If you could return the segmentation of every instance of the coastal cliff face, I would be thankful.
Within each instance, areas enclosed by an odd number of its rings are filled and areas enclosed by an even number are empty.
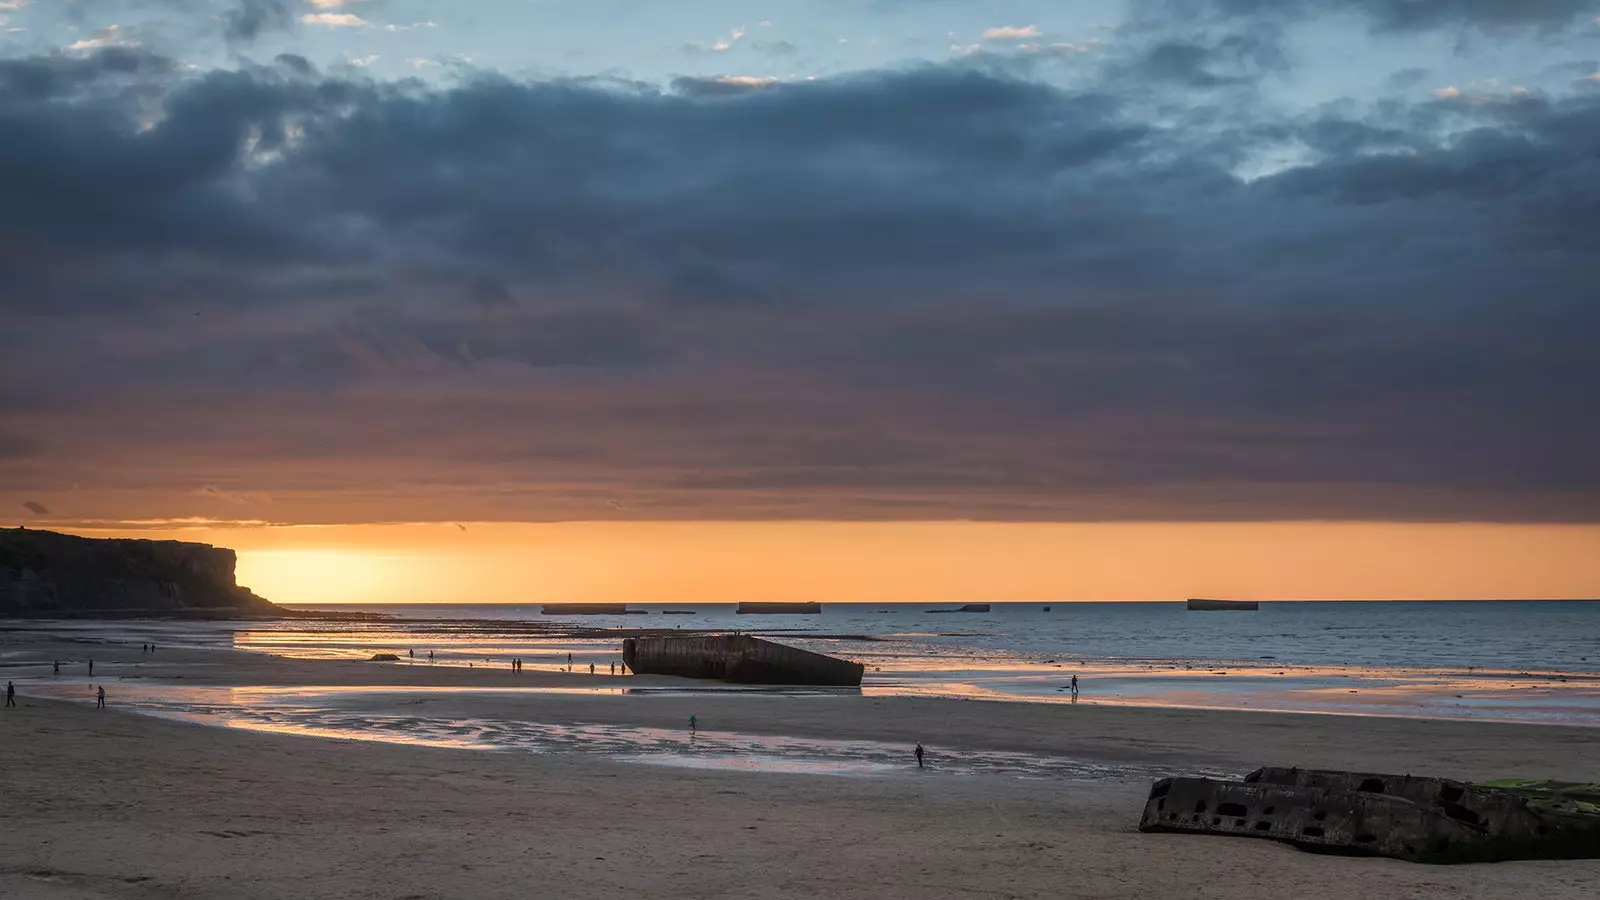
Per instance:
[[[124,539],[92,539],[46,531],[0,528],[0,617],[187,616],[277,615],[283,610],[235,583],[235,551],[197,543]]]

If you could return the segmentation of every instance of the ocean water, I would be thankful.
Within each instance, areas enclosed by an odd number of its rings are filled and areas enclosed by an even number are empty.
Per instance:
[[[633,605],[647,615],[611,616],[544,616],[537,605],[326,606],[301,608],[384,613],[409,620],[428,619],[559,624],[599,628],[670,628],[738,630],[771,635],[829,653],[851,643],[849,657],[885,668],[943,660],[1037,661],[1050,658],[1107,662],[1165,661],[1241,664],[1272,662],[1318,667],[1394,667],[1416,669],[1487,669],[1513,672],[1600,673],[1600,601],[1521,601],[1513,602],[1265,602],[1256,612],[1188,612],[1182,603],[1092,603],[992,604],[990,613],[932,612],[954,608],[923,605],[823,604],[821,615],[737,615],[732,605]],[[318,630],[299,623],[269,632],[280,648],[310,655],[424,643],[468,655],[492,655],[505,632],[464,633],[400,622],[352,631],[342,624]],[[841,641],[838,635],[878,638],[876,643]],[[661,616],[664,609],[693,611],[691,616]],[[536,643],[523,656],[539,652]]]
[[[693,615],[662,615],[663,607],[641,606],[647,614],[612,617],[544,616],[536,605],[339,606],[340,610],[392,615],[381,621],[282,620],[258,622],[60,622],[41,629],[78,633],[79,639],[237,650],[313,659],[367,659],[380,651],[399,654],[402,666],[506,666],[517,657],[530,669],[568,671],[608,673],[621,657],[621,629],[739,630],[862,662],[867,671],[861,688],[755,688],[686,680],[682,684],[576,679],[569,685],[489,688],[278,686],[216,687],[146,678],[137,665],[105,666],[115,705],[135,712],[228,727],[329,737],[529,753],[591,752],[645,764],[873,777],[907,770],[908,748],[886,743],[644,727],[618,705],[618,722],[571,722],[534,700],[550,694],[698,696],[701,712],[714,717],[718,696],[753,692],[783,698],[815,695],[928,696],[974,700],[1207,708],[1600,726],[1600,602],[1471,602],[1467,603],[1272,603],[1254,612],[1190,612],[1178,604],[994,604],[988,613],[934,612],[935,607],[829,603],[815,616],[736,615],[732,606],[674,606]],[[939,749],[938,774],[1136,780],[1152,776],[1135,766],[964,747]],[[91,703],[94,683],[75,671],[56,677],[39,665],[15,670],[24,693]],[[1083,689],[1077,698],[1066,687],[1074,675]]]
[[[223,647],[292,657],[366,659],[379,652],[397,653],[405,665],[505,666],[520,657],[528,670],[565,671],[570,653],[573,669],[607,674],[621,659],[621,629],[741,630],[863,663],[867,671],[860,693],[1029,702],[1118,704],[1600,725],[1600,601],[1527,601],[1519,602],[1427,602],[1265,603],[1255,612],[1190,612],[1180,603],[992,604],[990,613],[948,612],[951,607],[824,603],[820,616],[737,615],[732,605],[672,606],[691,615],[664,615],[662,606],[639,605],[645,615],[550,617],[533,605],[341,606],[339,610],[387,614],[384,621],[284,620],[256,623],[86,623],[64,626],[102,633],[112,627],[120,640]],[[681,691],[725,691],[733,688],[711,682],[684,686]],[[1083,689],[1076,699],[1067,688],[1074,675]]]

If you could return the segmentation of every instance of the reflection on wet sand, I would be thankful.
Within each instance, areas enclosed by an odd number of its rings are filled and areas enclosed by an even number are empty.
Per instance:
[[[211,687],[142,684],[121,686],[118,705],[143,714],[245,730],[462,749],[541,753],[573,752],[600,753],[621,761],[692,768],[864,776],[916,769],[908,747],[884,742],[750,734],[703,729],[695,731],[617,724],[561,724],[492,717],[456,717],[401,713],[397,709],[423,706],[440,695],[552,693],[552,689],[418,689]],[[1057,756],[994,750],[935,752],[928,760],[932,771],[949,774],[1094,780],[1152,778],[1170,770]],[[81,686],[39,684],[30,693],[83,702]],[[1190,774],[1224,774],[1197,769]]]

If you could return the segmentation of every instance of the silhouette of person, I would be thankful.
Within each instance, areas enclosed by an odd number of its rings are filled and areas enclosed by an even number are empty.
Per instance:
[[[105,699],[105,692],[103,686],[97,686],[97,708],[105,708],[106,704]]]
[[[60,664],[59,660],[55,660],[57,661],[53,661],[53,674],[59,675],[60,671]]]
[[[1076,697],[1079,693],[1079,683],[1077,675],[1072,675],[1070,683],[1070,690],[1073,697]]]
[[[88,671],[88,675],[92,677],[94,664],[92,659],[87,661]]]
[[[414,658],[415,654],[414,653],[414,649],[408,649],[408,658]]]
[[[924,764],[925,748],[919,743],[915,746],[914,753],[917,762],[918,768],[924,768]]]
[[[595,663],[589,663],[589,674],[594,675],[596,670]]]
[[[434,659],[434,652],[430,649],[428,652],[428,659],[431,663]]]
[[[692,713],[689,719],[689,724],[692,735],[697,731],[697,717]]]
[[[610,666],[610,674],[615,677],[616,671],[616,664],[613,662]]]
[[[6,694],[5,707],[14,707],[17,705],[15,699],[15,688],[13,683],[8,681],[6,688]]]

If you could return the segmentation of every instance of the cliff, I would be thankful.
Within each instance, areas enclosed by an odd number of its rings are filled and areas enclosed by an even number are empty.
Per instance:
[[[215,617],[283,614],[283,610],[235,583],[235,551],[197,543],[124,539],[92,539],[46,531],[0,528],[0,617],[85,617],[154,616]]]

